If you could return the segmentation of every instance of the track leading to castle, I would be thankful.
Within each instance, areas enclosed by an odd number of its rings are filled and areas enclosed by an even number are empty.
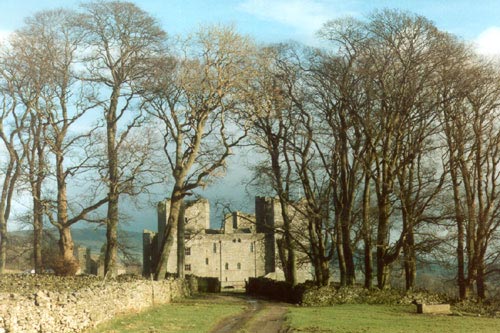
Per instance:
[[[218,324],[210,333],[233,333],[237,332],[244,333],[282,333],[289,332],[285,324],[285,315],[287,311],[287,305],[282,303],[278,303],[245,297],[246,301],[248,304],[247,310],[240,314],[225,319]],[[236,297],[244,297],[242,296],[234,296],[226,295],[224,296],[219,296],[229,299]]]

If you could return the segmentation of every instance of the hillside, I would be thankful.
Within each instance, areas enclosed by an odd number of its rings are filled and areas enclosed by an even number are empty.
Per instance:
[[[16,270],[23,270],[31,268],[30,259],[32,252],[32,230],[22,230],[20,231],[14,231],[9,233],[9,246],[7,256],[7,267]],[[72,233],[75,245],[83,247],[90,247],[92,255],[98,255],[106,241],[106,230],[103,228],[73,228]],[[119,231],[118,239],[121,244],[120,249],[125,249],[129,258],[133,255],[134,261],[142,262],[142,233],[133,231]],[[58,237],[56,229],[46,230],[44,241],[45,243],[44,248],[57,248],[57,241]],[[123,251],[119,251],[119,255],[123,258]]]

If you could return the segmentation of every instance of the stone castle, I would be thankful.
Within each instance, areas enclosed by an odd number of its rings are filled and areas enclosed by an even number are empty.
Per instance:
[[[243,287],[250,277],[260,277],[264,276],[276,279],[284,279],[278,252],[278,244],[282,236],[279,232],[282,222],[280,205],[277,200],[272,198],[256,197],[255,202],[255,215],[236,212],[226,216],[220,229],[210,229],[210,206],[208,200],[204,199],[186,202],[185,215],[185,273],[201,277],[209,277],[218,278],[223,288]],[[158,203],[158,233],[144,230],[143,237],[143,275],[148,276],[153,273],[157,260],[169,213],[170,199]],[[297,273],[299,281],[312,279],[310,262],[302,260]],[[167,264],[168,272],[174,274],[177,270],[177,240],[175,239]],[[306,255],[297,255],[303,259]]]

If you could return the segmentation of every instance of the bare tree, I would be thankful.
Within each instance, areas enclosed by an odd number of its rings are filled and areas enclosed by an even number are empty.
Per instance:
[[[500,161],[498,147],[500,143],[499,129],[497,124],[500,93],[498,83],[498,73],[494,67],[475,56],[467,48],[450,38],[446,44],[447,62],[440,69],[441,86],[440,92],[442,129],[447,148],[444,163],[449,170],[454,202],[454,218],[456,225],[456,246],[459,295],[462,299],[470,297],[475,282],[478,297],[482,298],[486,296],[485,274],[487,270],[486,259],[491,253],[490,245],[499,227],[498,216],[500,207],[498,183]]]
[[[288,119],[285,115],[289,106],[289,102],[284,93],[285,88],[282,78],[286,73],[280,72],[279,64],[280,58],[286,50],[286,45],[263,48],[259,55],[256,74],[251,86],[250,99],[250,106],[247,118],[253,119],[249,137],[250,141],[265,156],[265,161],[256,166],[256,177],[268,183],[278,198],[280,204],[283,226],[279,226],[283,232],[283,241],[277,243],[279,250],[281,263],[286,281],[293,285],[297,284],[297,264],[295,238],[292,232],[293,215],[290,211],[293,194],[291,193],[293,173],[292,165],[290,160],[287,141],[289,136],[289,126]]]
[[[163,52],[166,34],[152,17],[131,3],[114,1],[107,2],[100,1],[82,4],[83,11],[78,22],[85,35],[82,51],[85,70],[81,78],[98,93],[89,99],[89,103],[102,112],[106,130],[106,149],[107,171],[105,178],[108,186],[107,232],[107,243],[105,259],[105,273],[112,275],[116,275],[117,245],[117,230],[119,214],[119,199],[121,194],[126,191],[130,193],[136,178],[134,174],[120,174],[125,158],[123,150],[125,145],[132,146],[132,142],[126,140],[132,130],[143,124],[144,116],[135,101],[141,93],[139,82],[147,79],[153,71],[151,60]],[[139,163],[135,171],[139,171],[144,164]]]
[[[43,221],[44,214],[43,199],[43,186],[47,176],[47,143],[45,139],[47,125],[39,115],[44,112],[48,85],[52,79],[47,67],[48,54],[45,49],[37,48],[37,36],[26,26],[13,34],[10,40],[10,45],[3,57],[5,71],[9,73],[9,80],[16,97],[18,107],[23,109],[22,113],[28,113],[23,117],[25,124],[16,124],[23,128],[18,137],[25,153],[25,164],[22,169],[32,197],[32,217],[34,233],[33,244],[35,271],[39,273],[43,270],[42,253]]]
[[[86,206],[83,204],[82,195],[78,194],[81,207],[70,218],[71,208],[67,188],[68,179],[80,173],[81,169],[90,170],[89,157],[84,150],[79,148],[81,144],[88,144],[92,129],[79,133],[73,129],[79,125],[79,121],[89,110],[78,95],[77,81],[73,72],[82,37],[81,31],[75,28],[72,24],[77,15],[73,12],[59,10],[55,11],[40,12],[26,22],[25,34],[36,36],[36,44],[32,45],[40,50],[47,50],[44,64],[40,64],[50,78],[46,85],[43,97],[44,109],[35,115],[47,125],[44,139],[47,143],[49,151],[46,156],[54,157],[54,174],[56,181],[56,188],[57,198],[51,201],[47,196],[44,200],[45,211],[50,221],[57,229],[59,233],[59,253],[63,260],[68,263],[74,261],[73,244],[70,227],[77,222],[85,218],[87,214],[95,210],[107,202],[106,196],[99,200],[94,197],[92,203]],[[80,149],[81,158],[68,158],[76,149]],[[57,217],[53,217],[52,210],[54,205]],[[52,168],[46,171],[52,173]]]
[[[281,206],[285,208],[283,216],[285,243],[288,248],[288,261],[295,259],[290,254],[290,249],[306,254],[313,266],[315,282],[319,285],[327,285],[330,278],[330,263],[335,252],[336,234],[331,206],[333,196],[330,176],[323,163],[324,158],[330,163],[331,155],[325,156],[327,151],[321,141],[321,131],[318,124],[324,121],[316,108],[314,91],[308,84],[308,73],[311,68],[310,58],[311,54],[309,49],[292,46],[281,46],[275,54],[268,80],[260,83],[268,84],[265,90],[258,91],[262,96],[257,99],[255,117],[254,139],[264,151],[269,171],[263,174],[268,176],[280,200]],[[291,237],[287,242],[286,236]]]
[[[330,178],[333,194],[333,203],[337,232],[336,238],[337,254],[341,277],[341,285],[351,285],[355,283],[354,242],[352,229],[355,223],[355,216],[358,196],[365,169],[364,164],[370,149],[366,144],[363,136],[357,123],[358,115],[364,113],[370,102],[368,95],[364,92],[361,77],[357,74],[358,56],[358,50],[351,44],[351,40],[341,40],[333,34],[342,34],[343,24],[347,27],[353,22],[347,20],[338,22],[332,22],[324,27],[320,35],[325,39],[341,45],[342,49],[334,53],[319,52],[314,62],[309,83],[317,96],[314,103],[322,121],[318,122],[318,131],[321,138],[317,144],[323,165]],[[366,270],[370,276],[370,266]],[[331,29],[338,29],[335,33]],[[353,34],[350,38],[357,38]]]
[[[173,186],[170,197],[170,212],[165,233],[162,237],[161,254],[156,271],[156,278],[163,278],[167,271],[167,263],[174,238],[178,236],[179,253],[183,252],[184,237],[183,232],[184,221],[179,219],[183,199],[196,189],[207,185],[210,180],[219,175],[226,168],[226,160],[232,153],[232,149],[237,146],[246,135],[245,130],[240,133],[235,124],[239,109],[244,105],[243,88],[249,80],[250,62],[252,55],[252,45],[248,39],[237,34],[232,28],[215,26],[204,28],[184,42],[178,57],[164,57],[157,66],[155,83],[149,87],[151,94],[146,102],[152,115],[157,118],[162,127],[161,134],[164,139],[164,150],[173,178]],[[183,276],[184,265],[181,257],[177,267],[179,276]]]
[[[1,108],[0,119],[0,137],[7,152],[7,162],[3,174],[2,190],[0,200],[0,274],[4,274],[7,256],[8,237],[7,228],[12,206],[12,201],[15,191],[17,183],[21,175],[23,161],[25,156],[25,152],[19,142],[18,138],[23,129],[25,123],[24,120],[28,113],[17,108],[17,99],[11,76],[13,73],[9,72],[8,69],[0,65],[1,88],[0,89]]]

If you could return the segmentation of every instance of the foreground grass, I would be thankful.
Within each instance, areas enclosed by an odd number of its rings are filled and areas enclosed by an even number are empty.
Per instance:
[[[372,333],[421,332],[445,332],[449,333],[468,332],[476,332],[487,333],[500,332],[500,319],[484,318],[473,317],[420,315],[415,313],[415,306],[360,305],[346,305],[327,307],[303,308],[290,308],[287,318],[288,324],[292,327],[294,332],[316,332],[355,333],[368,332]]]
[[[140,313],[120,316],[95,328],[87,333],[142,333],[179,332],[192,333],[209,332],[216,324],[219,321],[225,317],[237,314],[245,309],[246,305],[243,301],[235,300],[228,301],[227,299],[219,300],[209,297],[198,296],[198,297],[155,307]]]

